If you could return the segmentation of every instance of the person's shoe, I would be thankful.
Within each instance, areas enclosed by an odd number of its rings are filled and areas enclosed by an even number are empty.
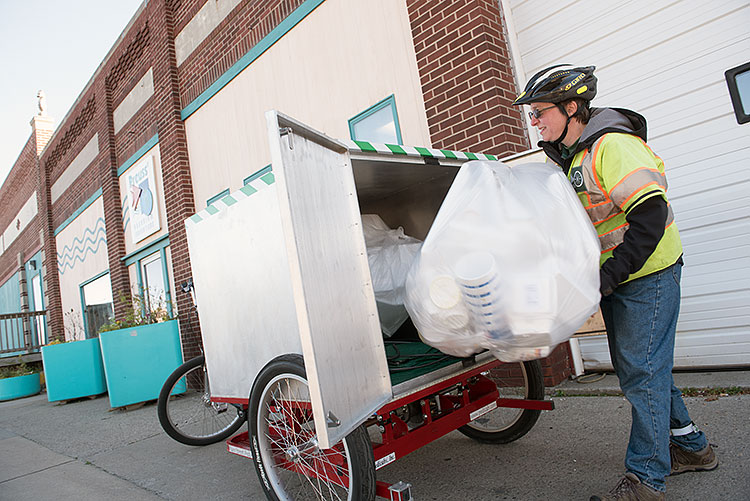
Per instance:
[[[674,444],[670,443],[671,470],[670,475],[677,475],[685,472],[704,471],[709,471],[718,468],[718,460],[713,449],[710,444],[700,451],[692,452],[685,450]]]
[[[665,499],[665,493],[653,489],[642,483],[635,474],[628,472],[612,490],[606,495],[602,497],[596,496],[591,496],[590,501],[659,501]]]

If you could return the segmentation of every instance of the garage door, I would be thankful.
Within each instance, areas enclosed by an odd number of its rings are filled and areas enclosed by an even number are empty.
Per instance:
[[[611,2],[585,0],[550,3],[542,0],[502,0],[519,85],[540,69],[559,63],[596,66],[600,91],[592,105],[632,108],[645,116],[649,124],[649,145],[666,161],[669,195],[684,245],[683,294],[674,365],[681,368],[749,365],[750,357],[750,124],[739,125],[735,119],[723,72],[750,61],[750,4],[745,0],[714,2],[691,0],[673,2],[633,1]],[[611,368],[605,337],[595,336],[580,340],[585,369]]]

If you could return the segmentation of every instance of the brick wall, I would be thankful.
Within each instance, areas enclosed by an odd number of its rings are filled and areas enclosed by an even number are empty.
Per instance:
[[[199,333],[188,295],[179,292],[179,285],[191,275],[183,222],[195,209],[185,131],[179,113],[301,4],[304,0],[243,0],[177,68],[174,39],[204,4],[206,0],[156,0],[147,2],[100,67],[43,152],[34,184],[39,189],[40,209],[37,225],[24,233],[17,246],[28,250],[43,231],[47,272],[45,284],[51,293],[48,301],[51,333],[62,335],[62,317],[53,232],[100,187],[103,194],[109,263],[114,297],[130,293],[128,272],[121,260],[125,247],[117,169],[158,132],[165,192],[166,213],[174,277],[171,287],[181,315],[180,322],[186,357],[198,352]],[[433,147],[501,155],[526,150],[529,144],[519,110],[510,105],[515,89],[499,4],[493,0],[406,0]],[[63,195],[52,204],[48,190],[95,133],[99,139],[99,154]],[[115,135],[112,114],[149,68],[153,68],[154,94]],[[551,383],[569,375],[567,349],[559,348],[545,362],[545,376]],[[12,179],[0,192],[0,204],[18,208],[25,200]],[[34,165],[34,145],[27,145],[18,161],[25,165]],[[0,270],[18,266],[4,261],[17,259],[16,255],[0,257]],[[116,317],[121,318],[124,306],[115,302]]]
[[[166,2],[163,6],[158,23],[154,22],[154,37],[159,42],[155,46],[154,59],[154,77],[156,82],[154,99],[156,114],[155,119],[158,125],[167,222],[169,229],[173,276],[173,300],[177,303],[184,356],[186,359],[200,354],[200,333],[197,323],[193,322],[191,297],[187,294],[182,293],[179,285],[187,280],[192,275],[189,259],[184,221],[195,212],[195,208],[187,149],[187,141],[184,125],[180,115],[179,80],[176,62],[174,39],[175,35],[175,10],[172,4]]]
[[[27,141],[17,160],[0,189],[0,225],[0,234],[11,224],[13,223],[17,213],[36,188],[34,183],[35,176],[29,179],[30,174],[35,174],[36,166],[36,150],[35,139],[33,134]],[[4,254],[0,259],[5,259]]]
[[[153,26],[160,19],[158,4],[149,3],[123,39],[106,70],[105,83],[109,101],[110,115],[123,101],[142,77],[155,63],[155,53],[158,42],[154,42]],[[113,148],[114,157],[113,161],[117,166],[121,165],[158,132],[155,118],[157,110],[152,96],[119,131],[115,137],[113,129],[110,133],[114,139]],[[158,84],[155,79],[154,86]]]
[[[101,187],[97,166],[107,157],[102,147],[107,138],[106,134],[101,134],[101,123],[104,118],[103,94],[101,87],[96,85],[96,81],[87,88],[64,120],[58,127],[40,157],[40,206],[46,216],[41,226],[44,243],[44,282],[46,289],[49,335],[51,339],[64,337],[64,322],[57,263],[57,248],[54,232]],[[98,141],[99,153],[68,189],[53,202],[49,191],[65,170],[98,131]]]
[[[63,336],[63,320],[58,282],[54,231],[101,187],[103,200],[113,297],[131,293],[127,270],[121,258],[126,254],[117,169],[158,132],[174,280],[171,287],[174,292],[191,274],[183,221],[195,211],[184,127],[180,117],[181,109],[202,92],[296,8],[302,4],[304,0],[270,0],[241,2],[215,29],[178,69],[176,64],[174,42],[175,36],[204,4],[204,0],[162,0],[147,3],[130,25],[58,128],[40,159],[36,182],[40,193],[40,216],[36,229],[24,233],[24,238],[39,240],[39,230],[44,234],[47,275],[44,282],[49,291],[48,304],[51,335]],[[154,68],[154,94],[115,135],[113,121],[113,112],[149,68]],[[52,203],[49,190],[94,135],[98,134],[99,154],[61,196]],[[186,315],[181,320],[186,356],[198,352],[199,335],[197,324]],[[176,292],[172,295],[180,312],[192,311],[189,296]],[[121,319],[128,305],[115,300],[115,316]],[[31,156],[23,162],[36,165],[32,145],[28,145],[22,156]],[[8,206],[19,207],[24,203],[13,197]],[[20,194],[11,182],[3,190]],[[3,270],[17,266],[0,260]]]
[[[432,143],[437,148],[488,153],[502,156],[528,150],[530,144],[520,109],[511,105],[517,94],[499,2],[492,0],[407,0],[407,5]],[[572,364],[567,342],[555,349],[551,355],[542,361],[546,386],[553,386],[570,376]]]
[[[35,135],[32,133],[8,175],[0,191],[0,235],[8,227],[17,224],[16,216],[21,208],[36,190],[38,197],[37,145]],[[10,244],[6,243],[6,248],[0,257],[0,279],[4,279],[12,272],[18,271],[18,254],[23,252],[24,260],[29,260],[40,248],[39,230],[41,222],[39,212],[36,217],[31,220],[26,227]]]
[[[0,284],[21,270],[24,263],[41,249],[43,244],[41,232],[47,218],[47,212],[44,207],[44,195],[45,191],[42,186],[38,160],[38,153],[43,149],[50,137],[52,131],[41,128],[37,130],[32,127],[32,132],[30,136],[0,189],[0,225],[0,232],[4,231],[10,225],[16,224],[15,217],[22,206],[27,202],[35,191],[37,195],[37,214],[11,243],[6,242],[6,248],[0,257]],[[27,294],[22,286],[21,291],[22,309],[29,309],[24,307]],[[23,277],[19,275],[18,280],[23,281]],[[22,258],[19,264],[19,253]]]
[[[305,1],[303,0],[262,0],[241,2],[193,52],[179,67],[179,85],[182,107],[186,106],[195,99],[284,19]],[[175,14],[175,35],[180,31],[193,15],[185,15],[196,12],[204,2],[183,0]]]
[[[59,126],[47,148],[43,152],[40,160],[43,168],[49,173],[50,186],[55,184],[70,164],[98,131],[98,122],[102,119],[97,116],[102,114],[102,94],[98,95],[92,87],[69,115],[70,119]],[[91,166],[96,164],[102,157],[102,142],[106,140],[106,135],[99,134],[99,154],[87,169],[55,201],[52,209],[53,229],[58,227],[80,207],[99,187],[99,180],[95,170]]]
[[[552,353],[541,361],[543,370],[545,386],[550,387],[555,386],[573,375],[573,362],[569,344],[565,342],[554,349]]]
[[[407,5],[428,121],[433,147],[465,151],[491,153],[499,156],[527,150],[529,142],[519,109],[510,105],[515,96],[515,86],[499,3],[495,0],[407,0]]]

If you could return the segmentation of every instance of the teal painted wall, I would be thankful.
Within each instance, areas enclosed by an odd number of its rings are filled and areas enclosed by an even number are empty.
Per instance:
[[[19,277],[17,272],[13,276],[0,286],[0,313],[14,313],[19,312],[21,308],[20,299]]]

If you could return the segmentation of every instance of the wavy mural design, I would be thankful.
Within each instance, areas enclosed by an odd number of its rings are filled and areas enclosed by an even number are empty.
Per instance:
[[[87,228],[85,229],[81,238],[75,237],[71,245],[67,245],[63,248],[62,253],[58,252],[57,255],[58,261],[69,259],[77,251],[82,250],[85,243],[93,239],[96,240],[97,235],[103,231],[106,231],[105,223],[104,219],[100,217],[96,222],[93,228]]]
[[[58,270],[61,275],[66,271],[73,268],[77,262],[83,262],[89,254],[97,254],[102,242],[106,243],[106,232],[105,223],[103,218],[99,218],[96,222],[94,228],[86,228],[81,237],[75,237],[71,245],[66,245],[61,252],[57,252],[57,258]]]

